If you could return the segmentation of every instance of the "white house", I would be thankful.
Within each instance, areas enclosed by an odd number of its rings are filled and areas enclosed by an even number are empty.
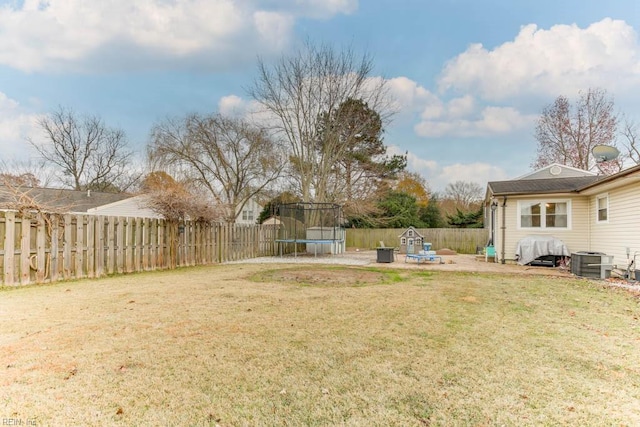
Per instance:
[[[238,207],[236,214],[236,224],[242,224],[253,225],[257,224],[257,220],[263,208],[254,198],[250,198],[245,204],[242,208]]]
[[[571,252],[601,252],[614,257],[614,264],[624,269],[628,262],[627,253],[640,255],[640,165],[629,168],[610,176],[598,176],[590,172],[556,164],[512,180],[488,182],[485,200],[485,225],[490,231],[490,240],[496,248],[496,260],[502,263],[515,260],[518,243],[526,237],[535,236],[551,237],[561,240]]]
[[[149,196],[145,195],[131,196],[108,204],[100,205],[87,209],[86,213],[92,215],[117,216],[137,217],[148,218],[160,218],[164,217],[148,207],[147,206],[147,201]]]

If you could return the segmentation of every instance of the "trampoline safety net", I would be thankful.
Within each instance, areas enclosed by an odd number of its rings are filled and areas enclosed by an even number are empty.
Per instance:
[[[319,203],[299,202],[280,205],[278,209],[281,224],[277,234],[277,241],[281,244],[290,244],[293,248],[293,252],[297,253],[299,245],[306,245],[306,253],[321,254],[331,253],[332,254],[344,252],[344,244],[345,232],[342,226],[343,222],[342,209],[340,205],[329,203]]]

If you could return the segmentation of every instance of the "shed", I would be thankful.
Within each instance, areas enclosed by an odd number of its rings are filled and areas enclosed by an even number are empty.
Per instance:
[[[424,236],[419,233],[412,225],[403,232],[403,233],[398,236],[400,240],[399,248],[400,248],[399,252],[403,254],[413,254],[418,252],[423,249]]]

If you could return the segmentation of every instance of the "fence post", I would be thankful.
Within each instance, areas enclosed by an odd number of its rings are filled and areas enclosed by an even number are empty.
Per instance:
[[[105,255],[105,216],[98,216],[95,226],[96,238],[96,262],[95,260],[96,268],[96,277],[100,277],[104,275]]]
[[[96,217],[92,215],[87,215],[86,218],[87,223],[86,226],[86,260],[87,276],[91,278],[96,277],[95,269],[96,249],[96,235],[95,231],[96,221]]]
[[[114,267],[115,261],[115,225],[116,217],[108,217],[107,228],[107,236],[106,271],[107,274],[113,274],[115,271]]]
[[[142,226],[142,233],[141,248],[142,268],[145,272],[149,267],[149,222],[150,222],[149,218],[144,218]]]
[[[124,217],[117,217],[116,238],[116,269],[117,273],[122,273],[124,270]]]
[[[15,238],[15,211],[7,211],[5,214],[5,230],[4,253],[4,285],[10,285],[14,284],[14,260],[15,254],[14,250]]]
[[[30,247],[31,235],[30,237],[31,222],[27,215],[22,214],[20,219],[21,223],[21,231],[20,254],[20,284],[30,284],[30,264],[31,258]]]
[[[159,221],[157,219],[153,219],[150,221],[149,232],[149,261],[151,270],[155,270],[163,267],[162,265],[158,266],[157,258],[158,254],[162,251],[162,246],[163,242],[160,239],[159,231],[160,227]]]
[[[142,242],[142,222],[141,218],[136,218],[135,224],[134,251],[134,271],[138,272],[142,270],[141,262]]]
[[[46,278],[46,226],[43,214],[38,212],[36,219],[37,223],[36,236],[36,283],[43,283]]]
[[[50,220],[50,236],[51,240],[50,255],[50,278],[52,282],[57,281],[59,277],[59,263],[60,249],[59,245],[60,241],[60,216],[57,214],[52,214],[49,216]]]
[[[84,271],[84,219],[84,215],[76,215],[76,239],[75,246],[76,250],[75,265],[75,278],[81,278],[85,276]]]
[[[67,214],[64,217],[64,227],[63,234],[64,232],[63,249],[63,277],[68,280],[71,276],[72,271],[71,263],[72,253],[71,249],[72,239],[72,222],[71,215]]]

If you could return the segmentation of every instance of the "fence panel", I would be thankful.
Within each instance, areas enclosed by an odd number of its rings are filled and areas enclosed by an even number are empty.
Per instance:
[[[3,285],[9,285],[50,282],[66,279],[103,276],[117,273],[132,272],[208,264],[276,254],[273,226],[202,223],[187,221],[180,225],[160,219],[94,216],[82,214],[21,213],[9,210],[0,210],[0,238],[3,242],[0,252],[0,277]]]

